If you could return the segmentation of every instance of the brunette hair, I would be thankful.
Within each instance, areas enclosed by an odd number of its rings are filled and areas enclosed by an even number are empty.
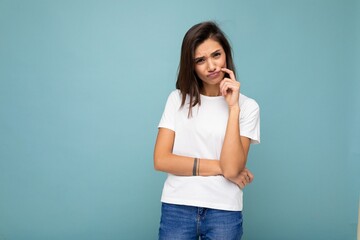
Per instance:
[[[235,68],[232,57],[232,50],[230,45],[225,35],[215,22],[207,21],[195,25],[188,30],[185,35],[183,39],[181,50],[181,55],[180,60],[177,80],[176,84],[176,88],[180,90],[182,97],[181,107],[185,106],[186,96],[188,93],[190,98],[189,106],[189,110],[188,117],[192,116],[192,107],[196,106],[197,104],[201,105],[200,94],[201,89],[202,91],[203,85],[202,80],[198,77],[195,71],[195,66],[194,59],[195,49],[206,40],[210,38],[218,42],[223,48],[226,55],[226,64],[227,68],[231,70],[235,73]]]

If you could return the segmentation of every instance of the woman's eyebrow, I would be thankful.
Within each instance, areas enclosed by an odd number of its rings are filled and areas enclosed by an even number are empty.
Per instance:
[[[200,57],[195,57],[194,60],[199,60],[205,58],[205,56],[198,56]],[[216,50],[209,55],[211,55],[215,54],[221,51],[221,49],[218,49]]]
[[[221,49],[217,49],[219,50],[216,50],[210,54],[212,55],[221,51]]]
[[[194,62],[195,61],[201,60],[205,58],[204,56],[202,56],[194,58]]]

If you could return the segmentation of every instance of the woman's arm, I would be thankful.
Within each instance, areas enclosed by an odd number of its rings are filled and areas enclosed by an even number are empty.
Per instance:
[[[169,129],[165,128],[159,128],[158,134],[155,146],[154,153],[154,166],[155,170],[161,171],[169,173],[176,175],[187,176],[193,176],[194,158],[190,157],[176,155],[172,153],[175,136],[175,132]],[[222,173],[220,166],[220,162],[215,160],[204,159],[200,159],[198,163],[199,167],[198,175],[203,176],[208,176],[221,175]]]
[[[175,134],[173,131],[166,128],[159,128],[158,134],[155,146],[154,155],[154,166],[155,170],[161,171],[169,173],[176,175],[185,176],[192,176],[193,174],[194,158],[176,155],[172,153],[173,146]],[[214,160],[200,159],[199,173],[198,175],[202,176],[206,176],[223,175],[220,165],[220,161]],[[254,177],[252,173],[246,168],[242,171],[235,177],[227,179],[237,184],[240,188],[244,188],[247,184],[251,183]]]
[[[234,109],[229,109],[229,116],[225,136],[223,146],[221,152],[220,158],[220,162],[221,168],[225,177],[230,179],[238,176],[241,171],[245,168],[247,157],[250,146],[250,138],[240,136],[239,121],[239,116],[240,110]]]
[[[250,145],[250,139],[246,137],[241,137],[240,134],[239,120],[240,114],[239,97],[240,87],[240,83],[236,81],[234,73],[228,69],[224,68],[221,70],[228,74],[229,74],[230,78],[224,78],[220,84],[220,93],[224,96],[229,108],[229,113],[226,131],[221,153],[220,158],[220,164],[223,174],[227,179],[231,180],[236,179],[243,170],[244,170]]]

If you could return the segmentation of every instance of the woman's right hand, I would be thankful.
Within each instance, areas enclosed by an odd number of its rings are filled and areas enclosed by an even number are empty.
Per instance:
[[[234,183],[239,186],[239,188],[243,189],[244,187],[252,182],[254,178],[254,175],[246,168],[244,168],[236,178],[230,179],[228,179]]]

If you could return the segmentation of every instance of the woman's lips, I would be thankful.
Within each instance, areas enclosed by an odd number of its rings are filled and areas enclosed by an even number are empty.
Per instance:
[[[216,78],[220,75],[220,71],[216,71],[218,72],[214,72],[212,73],[207,75],[208,78]]]

